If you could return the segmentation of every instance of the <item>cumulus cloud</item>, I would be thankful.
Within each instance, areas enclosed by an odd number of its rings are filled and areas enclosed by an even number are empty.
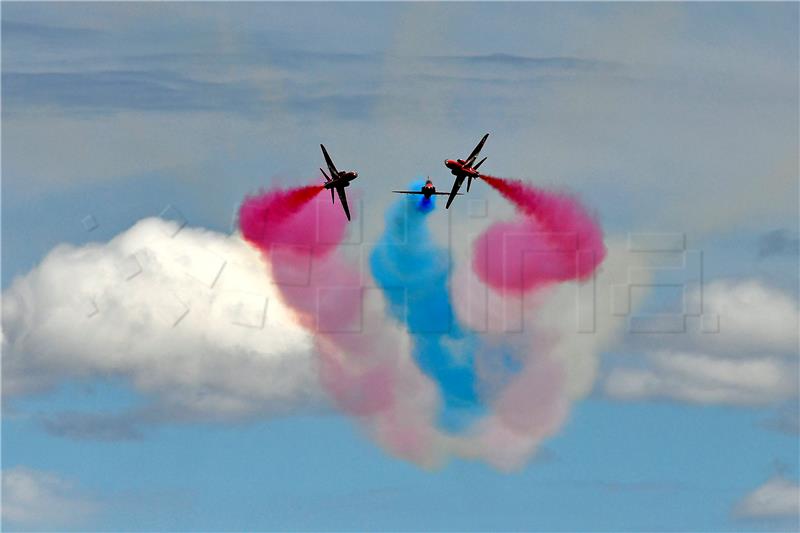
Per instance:
[[[706,283],[701,288],[695,288],[686,294],[683,307],[686,312],[702,312],[703,320],[686,315],[685,330],[681,332],[653,333],[631,336],[633,347],[642,351],[652,351],[653,346],[676,351],[706,353],[728,358],[771,355],[792,358],[798,358],[798,326],[800,322],[800,315],[797,302],[788,294],[754,279],[736,280],[721,279]]]
[[[79,525],[84,523],[99,511],[99,505],[89,497],[81,494],[73,483],[54,474],[20,466],[2,471],[2,520],[24,528],[50,528],[54,529]]]
[[[6,401],[45,391],[70,380],[120,379],[142,395],[145,403],[117,413],[72,411],[46,415],[39,421],[50,434],[71,438],[113,440],[141,438],[143,426],[192,420],[233,421],[327,407],[329,400],[320,382],[321,362],[310,334],[282,301],[262,256],[239,238],[156,219],[144,219],[107,243],[57,247],[35,268],[15,281],[3,294],[3,391]],[[458,311],[466,322],[480,332],[502,334],[512,343],[538,338],[533,348],[563,374],[564,388],[559,410],[591,391],[598,368],[598,352],[615,340],[625,321],[610,312],[612,287],[626,280],[628,268],[641,268],[641,254],[627,253],[624,244],[609,242],[609,256],[595,279],[583,284],[568,283],[548,290],[529,301],[509,300],[487,291],[484,307],[474,308],[475,301],[462,297],[470,291],[455,290]],[[543,438],[555,432],[560,424],[550,420],[545,430],[510,435],[496,417],[483,420],[475,434],[456,438],[439,435],[430,464],[451,453],[470,458],[489,458],[500,468],[514,468],[532,454]],[[399,361],[416,393],[400,396],[427,420],[435,415],[431,385],[411,363],[405,342],[394,325],[380,319],[380,324],[364,325],[400,347]],[[525,423],[526,406],[543,387],[520,388],[521,404],[509,406],[507,417],[514,423]],[[476,287],[467,261],[457,261],[452,287]],[[379,423],[370,431],[379,442],[387,436]],[[383,303],[364,317],[385,317]],[[454,255],[467,255],[466,245]]]
[[[701,302],[704,314],[719,317],[719,331],[714,333],[694,335],[690,340],[704,349],[719,354],[726,354],[730,356],[753,354],[758,355],[784,355],[798,357],[798,327],[800,320],[797,302],[788,295],[778,290],[771,288],[756,280],[735,281],[719,280],[707,284],[690,295],[690,305]]]
[[[54,248],[35,269],[15,280],[3,294],[3,393],[6,399],[49,389],[65,380],[122,378],[155,404],[117,419],[96,420],[74,415],[49,424],[51,430],[62,434],[99,432],[111,439],[128,431],[119,425],[126,419],[149,422],[180,419],[239,419],[325,405],[317,380],[316,359],[308,333],[303,331],[277,296],[260,255],[238,238],[200,229],[187,228],[161,219],[144,219],[109,242],[78,247],[63,245]]]
[[[709,355],[678,352],[657,352],[646,356],[650,366],[646,369],[617,369],[611,372],[605,384],[606,392],[614,398],[632,400],[656,397],[703,404],[723,404],[758,405],[779,402],[795,396],[798,388],[797,365],[774,358],[726,359]]]
[[[706,332],[691,330],[684,334],[652,335],[641,338],[639,344],[645,351],[646,367],[611,369],[604,384],[606,393],[618,399],[631,400],[655,397],[705,404],[761,405],[778,403],[796,397],[798,393],[798,304],[787,295],[753,280],[735,281],[719,280],[706,285],[688,295],[688,306],[702,310],[704,315],[718,321],[719,327]]]
[[[800,517],[800,487],[797,483],[786,479],[779,475],[772,478],[745,496],[736,507],[736,515],[745,518],[759,518],[764,519],[787,518],[794,518],[796,528],[800,525],[797,521]]]

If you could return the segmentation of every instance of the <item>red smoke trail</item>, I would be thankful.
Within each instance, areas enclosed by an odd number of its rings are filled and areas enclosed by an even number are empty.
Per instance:
[[[239,209],[239,224],[244,238],[267,253],[275,244],[288,245],[295,245],[312,243],[317,244],[317,226],[307,224],[293,216],[309,203],[324,187],[320,185],[312,185],[304,187],[286,190],[279,189],[246,197]],[[335,235],[330,235],[325,239],[321,239],[322,243],[339,242]],[[314,246],[315,254],[327,253],[327,247]],[[328,226],[329,230],[336,226]]]
[[[347,221],[340,208],[329,204],[322,196],[313,201],[323,186],[310,186],[291,190],[275,190],[247,197],[240,207],[239,224],[244,238],[259,249],[267,260],[275,283],[284,302],[295,312],[300,323],[314,335],[315,343],[323,357],[320,370],[322,380],[334,398],[351,411],[364,410],[363,404],[379,403],[386,400],[375,399],[386,392],[384,377],[372,369],[353,375],[347,372],[341,352],[358,353],[360,346],[347,336],[338,334],[356,329],[351,327],[360,319],[361,291],[359,272],[338,254],[332,253],[344,238]],[[348,394],[354,389],[361,393],[354,407]]]
[[[323,187],[314,185],[290,190],[274,190],[246,197],[239,209],[239,224],[244,238],[260,250],[269,261],[272,277],[286,302],[296,313],[305,327],[314,330],[320,327],[334,330],[344,327],[359,311],[354,287],[358,287],[359,273],[332,252],[344,238],[347,221],[340,208],[329,204],[321,196],[314,200]]]
[[[474,246],[473,268],[482,281],[498,291],[518,294],[557,282],[573,280],[584,280],[591,276],[604,258],[606,253],[601,227],[580,202],[571,195],[546,191],[517,180],[507,180],[490,176],[481,176],[483,180],[514,204],[524,217],[518,221],[496,223],[479,237]]]

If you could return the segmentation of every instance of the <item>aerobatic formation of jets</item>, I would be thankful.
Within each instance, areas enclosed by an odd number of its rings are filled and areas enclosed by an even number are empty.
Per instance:
[[[472,180],[482,177],[478,169],[486,159],[486,156],[476,164],[474,163],[489,135],[487,132],[466,159],[445,159],[444,164],[451,172],[455,179],[450,193],[438,192],[429,177],[423,187],[416,191],[396,190],[392,193],[422,195],[427,199],[435,195],[448,196],[445,208],[449,208],[456,196],[463,194],[458,192],[465,178],[467,179],[467,192],[469,192]],[[332,202],[335,203],[334,189],[338,195],[347,219],[351,218],[347,201],[345,188],[358,177],[358,173],[354,171],[343,171],[337,170],[324,145],[320,145],[329,171],[330,176],[321,168],[319,168],[326,180],[324,187],[330,190]]]

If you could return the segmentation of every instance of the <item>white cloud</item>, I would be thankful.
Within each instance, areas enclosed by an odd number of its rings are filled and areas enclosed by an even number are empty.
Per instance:
[[[775,476],[745,496],[736,508],[736,514],[741,517],[750,518],[789,518],[800,519],[800,486],[796,483],[779,476]]]
[[[612,397],[624,400],[634,400],[655,397],[704,404],[760,405],[779,402],[796,396],[798,388],[797,364],[775,358],[749,358],[726,359],[707,355],[678,352],[657,352],[646,357],[650,365],[647,369],[614,369],[605,381],[605,390]]]
[[[63,245],[53,249],[35,269],[14,281],[3,294],[3,392],[6,398],[44,390],[68,379],[124,377],[137,389],[157,401],[158,407],[146,416],[167,418],[233,418],[273,414],[300,407],[320,406],[324,400],[317,381],[316,359],[310,336],[298,326],[280,301],[261,257],[240,239],[200,229],[185,228],[159,219],[144,219],[109,242],[78,247]]]
[[[610,370],[604,385],[607,394],[620,400],[634,400],[654,397],[705,404],[758,405],[774,404],[796,397],[798,393],[798,311],[796,302],[787,295],[756,280],[732,281],[720,280],[708,284],[688,296],[688,307],[699,309],[701,300],[704,315],[718,318],[719,330],[715,332],[689,331],[683,334],[641,335],[638,344],[646,353],[646,366],[632,368],[620,367]]]
[[[798,356],[798,330],[800,319],[797,302],[788,295],[778,290],[771,288],[756,280],[734,281],[718,280],[704,285],[702,291],[695,291],[689,296],[690,306],[702,299],[703,313],[719,317],[719,333],[693,335],[692,342],[706,350],[725,356],[774,354],[779,355]]]
[[[82,496],[73,483],[54,474],[18,466],[2,471],[2,520],[22,527],[45,528],[54,529],[78,525],[83,523],[99,511],[99,505],[86,496]]]

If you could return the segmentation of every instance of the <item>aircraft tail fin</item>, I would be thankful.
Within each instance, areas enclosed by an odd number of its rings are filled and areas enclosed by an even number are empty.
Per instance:
[[[332,181],[331,180],[331,179],[325,172],[321,167],[320,170],[325,178],[326,178],[326,182]]]
[[[332,204],[336,204],[335,203],[334,189],[332,187],[330,190],[331,194]]]
[[[487,158],[488,157],[484,157],[480,162],[473,167],[473,169],[477,170],[481,165]]]

